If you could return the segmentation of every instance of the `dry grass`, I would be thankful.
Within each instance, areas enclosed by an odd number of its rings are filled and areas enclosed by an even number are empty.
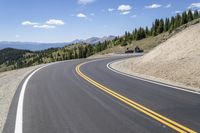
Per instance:
[[[113,53],[126,53],[124,52],[128,49],[126,48],[130,49],[134,49],[137,45],[138,46],[144,50],[146,52],[150,51],[152,49],[157,46],[161,43],[167,40],[170,36],[168,32],[164,33],[163,33],[155,37],[149,37],[139,41],[132,41],[132,43],[124,47],[120,46],[115,46],[107,49],[101,52],[94,55],[93,56],[93,57],[97,56],[102,55]]]

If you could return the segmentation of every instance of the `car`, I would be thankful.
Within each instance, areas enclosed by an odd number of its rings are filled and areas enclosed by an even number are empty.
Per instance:
[[[126,53],[134,53],[134,50],[128,50],[126,51],[124,52]]]

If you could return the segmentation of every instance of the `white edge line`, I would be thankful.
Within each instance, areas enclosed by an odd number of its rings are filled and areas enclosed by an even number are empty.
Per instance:
[[[189,89],[183,88],[176,86],[164,83],[151,80],[143,78],[136,76],[132,76],[134,75],[127,74],[123,72],[121,72],[115,69],[110,66],[112,63],[117,62],[125,59],[119,59],[121,60],[113,61],[107,64],[107,68],[112,71],[119,74],[132,78],[144,81],[155,84],[163,86],[168,87],[179,90],[182,90],[183,91],[192,93],[197,94],[198,94],[199,96],[200,92],[196,91],[193,91]]]
[[[24,98],[25,90],[30,79],[35,73],[44,68],[51,65],[63,62],[67,62],[66,61],[62,61],[60,62],[56,62],[48,64],[39,68],[35,70],[27,77],[22,86],[22,89],[21,89],[18,102],[16,115],[15,126],[15,128],[14,133],[23,133],[23,110]]]

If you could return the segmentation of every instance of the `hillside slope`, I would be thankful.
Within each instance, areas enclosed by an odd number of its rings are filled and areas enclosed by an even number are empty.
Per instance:
[[[10,48],[5,48],[7,49],[0,50],[0,64],[1,64],[7,61],[7,62],[11,62],[18,59],[23,57],[24,55],[28,53],[31,54],[32,52],[27,50],[23,50]]]
[[[127,60],[117,62],[113,64],[112,63],[112,67],[126,73],[130,73],[134,75],[136,74],[140,74],[145,75],[149,78],[155,77],[161,79],[166,79],[164,80],[175,82],[185,86],[189,86],[193,87],[198,88],[200,89],[200,36],[199,38],[200,32],[200,24],[196,24],[189,27],[177,34],[172,37],[165,42],[158,46],[150,52],[143,56],[143,57],[127,59]]]

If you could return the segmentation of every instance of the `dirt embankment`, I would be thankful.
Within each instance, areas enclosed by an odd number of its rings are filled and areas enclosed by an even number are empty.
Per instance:
[[[173,36],[165,42],[161,44],[148,53],[142,57],[137,58],[133,58],[117,62],[111,65],[113,68],[123,72],[135,75],[136,74],[148,78],[153,78],[156,80],[160,80],[165,81],[169,83],[173,83],[195,89],[200,91],[200,24],[196,24],[189,27]]]
[[[43,65],[38,65],[40,66],[35,66],[27,68],[16,70],[0,73],[0,132],[2,132],[3,128],[4,125],[6,120],[10,105],[12,101],[12,99],[18,86],[23,79],[32,71],[37,68],[41,67]]]

